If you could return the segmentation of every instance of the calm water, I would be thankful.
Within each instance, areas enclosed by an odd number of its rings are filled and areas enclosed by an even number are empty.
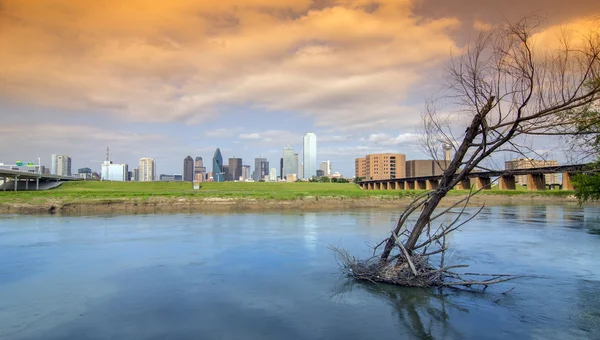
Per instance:
[[[365,242],[373,243],[383,238],[392,227],[396,214],[388,211],[205,215],[143,215],[104,217],[40,217],[0,216],[0,339],[413,339],[600,339],[600,236],[592,232],[600,226],[599,207],[521,206],[487,208],[478,218],[452,237],[453,261],[472,264],[470,271],[495,272],[536,275],[541,277],[492,286],[485,294],[356,284],[341,276],[328,245],[341,245],[360,257],[369,253]]]

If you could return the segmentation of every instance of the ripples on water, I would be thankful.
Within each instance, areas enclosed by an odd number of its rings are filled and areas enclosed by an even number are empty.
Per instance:
[[[489,287],[485,294],[432,289],[412,289],[352,282],[341,276],[328,245],[341,245],[358,256],[368,256],[367,242],[374,243],[385,237],[395,222],[396,213],[388,211],[345,212],[189,215],[138,215],[106,217],[44,217],[4,216],[0,218],[0,339],[319,339],[600,339],[600,266],[598,262],[600,236],[593,233],[600,227],[599,209],[564,206],[508,206],[486,208],[480,216],[451,237],[452,261],[471,264],[469,271],[514,273],[532,275],[537,277]]]

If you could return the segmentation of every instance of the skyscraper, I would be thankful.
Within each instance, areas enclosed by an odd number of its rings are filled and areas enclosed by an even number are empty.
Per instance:
[[[229,176],[230,180],[236,181],[240,179],[241,176],[242,178],[242,159],[240,158],[229,158],[229,168],[228,166]]]
[[[193,158],[189,155],[184,159],[183,170],[183,181],[188,182],[193,182],[194,176],[194,162]]]
[[[152,158],[141,158],[139,162],[139,168],[138,166],[139,176],[139,181],[145,182],[148,181],[154,181],[156,177],[156,164],[154,159]]]
[[[305,134],[304,138],[304,142],[303,159],[304,169],[303,178],[311,178],[316,175],[317,165],[317,138],[315,134],[310,132]]]
[[[329,160],[325,161],[322,161],[320,164],[320,170],[324,171],[323,172],[323,176],[330,176],[332,172],[331,171],[331,164]]]
[[[214,154],[213,159],[213,168],[212,170],[213,174],[213,178],[215,182],[223,182],[224,180],[223,159],[219,148],[217,148]]]
[[[287,175],[291,175],[294,174],[298,175],[297,171],[298,167],[297,160],[293,148],[292,148],[288,146],[283,149],[283,171],[282,176],[284,179]]]
[[[206,167],[204,167],[202,157],[197,157],[195,158],[194,167],[194,180],[197,181],[201,181],[201,182],[205,180],[206,172]]]
[[[128,164],[115,164],[111,161],[104,161],[103,166],[102,164],[101,179],[104,181],[128,181]]]
[[[280,179],[283,179],[285,177],[283,173],[284,173],[283,170],[283,158],[281,158],[280,161]]]
[[[69,156],[56,154],[52,154],[51,159],[52,159],[51,170],[51,174],[62,176],[72,176],[71,167],[71,159]]]
[[[259,181],[260,179],[264,179],[265,176],[269,175],[269,163],[266,158],[255,158],[255,169],[253,174],[253,178],[255,181]]]
[[[251,177],[250,165],[243,165],[242,168],[242,175],[244,179],[244,180],[248,180],[252,178]]]

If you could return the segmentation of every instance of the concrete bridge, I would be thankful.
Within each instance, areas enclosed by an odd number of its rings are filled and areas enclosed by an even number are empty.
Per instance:
[[[469,189],[472,185],[475,190],[484,189],[491,189],[492,178],[498,178],[498,185],[500,190],[516,190],[515,176],[527,175],[527,190],[545,190],[546,186],[544,174],[562,173],[562,190],[573,190],[572,178],[575,173],[582,172],[587,164],[577,164],[575,165],[569,165],[523,169],[507,170],[500,170],[476,172],[471,173],[454,188],[457,189]],[[356,183],[364,190],[433,190],[438,187],[441,176],[426,176],[424,177],[418,177],[378,180],[367,180]]]
[[[58,186],[66,181],[77,181],[82,180],[79,178],[54,175],[42,174],[30,172],[15,170],[0,169],[0,180],[2,180],[2,184],[0,186],[0,190],[4,191],[11,190],[9,191],[28,190],[46,190]]]

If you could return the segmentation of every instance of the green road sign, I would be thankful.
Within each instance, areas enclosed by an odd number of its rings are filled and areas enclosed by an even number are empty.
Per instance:
[[[32,162],[28,162],[27,165],[27,167],[34,167],[34,163]]]
[[[25,164],[22,162],[17,160],[16,162],[16,166],[22,166]]]

